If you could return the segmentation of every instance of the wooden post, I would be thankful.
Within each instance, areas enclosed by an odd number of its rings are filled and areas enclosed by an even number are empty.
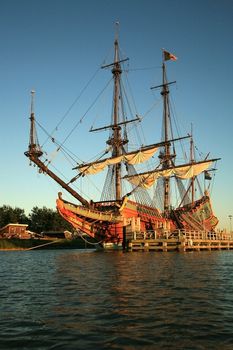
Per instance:
[[[179,244],[178,250],[181,252],[185,252],[186,250],[186,246],[185,242],[186,244],[185,239],[181,239],[180,242],[180,246]]]
[[[126,248],[126,226],[123,226],[123,238],[122,247],[124,251]]]
[[[165,240],[163,243],[163,252],[167,252],[167,243]]]

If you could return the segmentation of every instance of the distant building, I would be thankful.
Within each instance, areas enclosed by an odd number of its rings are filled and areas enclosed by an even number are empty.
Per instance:
[[[0,238],[14,238],[27,239],[31,238],[31,233],[28,231],[27,230],[28,225],[26,224],[21,224],[15,223],[13,225],[12,223],[8,224],[0,229]]]

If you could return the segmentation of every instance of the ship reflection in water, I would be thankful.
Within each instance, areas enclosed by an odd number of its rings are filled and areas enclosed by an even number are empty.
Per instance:
[[[1,328],[1,349],[149,349],[228,349],[232,349],[233,343],[232,330],[233,308],[233,270],[232,253],[228,251],[178,254],[174,253],[157,254],[153,253],[128,253],[117,252],[113,253],[88,251],[36,251],[34,252],[1,252],[1,288],[0,292],[1,302],[0,310],[1,318],[0,324]]]

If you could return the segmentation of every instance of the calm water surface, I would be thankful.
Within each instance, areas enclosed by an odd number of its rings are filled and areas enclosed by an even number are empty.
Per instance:
[[[233,349],[233,251],[183,253],[140,253],[102,252],[70,250],[42,251],[0,252],[0,349],[128,349]]]

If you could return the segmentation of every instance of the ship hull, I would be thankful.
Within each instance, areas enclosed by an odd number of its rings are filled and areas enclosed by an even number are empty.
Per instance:
[[[129,232],[145,232],[156,231],[157,236],[162,236],[166,233],[171,233],[179,229],[201,231],[213,231],[218,223],[218,219],[214,216],[209,196],[203,196],[201,199],[191,204],[178,208],[172,212],[170,218],[164,218],[160,213],[158,209],[143,205],[137,203],[129,200],[124,200],[121,204],[114,202],[102,202],[94,203],[90,209],[83,206],[75,205],[69,202],[65,201],[60,197],[57,200],[57,209],[61,216],[73,226],[78,232],[83,233],[93,238],[105,248],[120,249],[124,246],[125,235]]]
[[[196,201],[192,204],[189,204],[180,208],[176,209],[173,213],[177,223],[178,228],[181,228],[186,230],[209,231],[214,231],[219,221],[213,212],[211,202],[209,196],[205,194],[201,199]]]
[[[176,227],[173,220],[163,218],[157,209],[142,205],[132,201],[123,201],[121,206],[115,204],[117,202],[99,203],[95,204],[95,208],[86,208],[83,206],[78,206],[59,198],[57,201],[57,209],[61,216],[73,226],[75,230],[79,231],[93,238],[105,247],[122,247],[124,243],[124,234],[128,232],[137,232],[156,231],[161,234],[165,231],[173,231]]]

